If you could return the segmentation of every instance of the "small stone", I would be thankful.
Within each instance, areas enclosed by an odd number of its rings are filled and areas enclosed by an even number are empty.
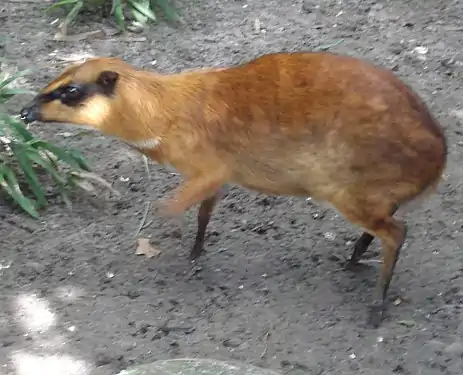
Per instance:
[[[128,25],[127,24],[127,29],[132,32],[135,33],[139,33],[143,32],[144,28],[144,25],[140,23],[135,21]]]
[[[428,48],[423,46],[418,46],[414,48],[414,52],[420,55],[424,55],[427,54],[428,50]]]
[[[400,43],[394,43],[389,46],[389,51],[394,54],[397,55],[401,54],[404,50],[404,45]]]

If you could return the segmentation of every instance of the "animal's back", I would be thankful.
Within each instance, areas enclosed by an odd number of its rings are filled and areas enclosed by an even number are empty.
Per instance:
[[[249,187],[282,194],[308,194],[324,200],[341,189],[359,192],[365,189],[381,194],[396,194],[398,198],[408,199],[439,179],[446,162],[446,142],[442,129],[416,94],[389,71],[354,58],[327,53],[270,54],[245,64],[219,72],[213,90],[214,105],[226,120],[217,125],[216,142],[237,160],[235,175],[236,182]]]

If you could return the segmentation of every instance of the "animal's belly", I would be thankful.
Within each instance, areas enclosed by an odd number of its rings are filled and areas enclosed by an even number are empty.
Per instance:
[[[303,181],[290,173],[283,172],[278,173],[276,172],[270,175],[263,173],[256,173],[256,171],[249,171],[247,174],[242,171],[233,175],[233,183],[239,185],[248,189],[260,192],[269,195],[307,196],[310,196],[309,189],[309,181]]]

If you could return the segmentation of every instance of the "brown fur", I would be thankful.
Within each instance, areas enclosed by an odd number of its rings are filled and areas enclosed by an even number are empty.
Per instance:
[[[383,248],[383,264],[376,290],[371,318],[374,325],[379,324],[392,274],[406,233],[405,224],[391,217],[398,207],[426,191],[435,189],[446,165],[447,147],[442,129],[416,94],[390,72],[354,58],[325,53],[281,53],[267,55],[235,67],[192,71],[169,75],[163,75],[136,69],[117,59],[99,58],[72,67],[43,89],[44,93],[70,81],[85,83],[95,82],[102,71],[109,70],[119,74],[114,96],[94,95],[79,107],[67,107],[57,100],[40,106],[41,121],[65,122],[89,126],[126,141],[157,139],[161,142],[156,149],[139,149],[157,162],[172,164],[186,179],[167,203],[166,210],[172,214],[179,213],[200,202],[198,230],[192,257],[197,257],[203,246],[204,233],[220,189],[225,183],[233,183],[267,194],[309,196],[315,200],[329,202],[352,223],[361,227],[366,231],[357,242],[350,264],[355,264],[376,235],[381,240]]]

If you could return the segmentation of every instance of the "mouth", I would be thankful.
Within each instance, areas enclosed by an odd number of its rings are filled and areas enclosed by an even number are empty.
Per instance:
[[[21,110],[19,114],[21,119],[25,124],[29,124],[34,122],[40,120],[39,112],[35,109],[31,107],[26,107]]]

